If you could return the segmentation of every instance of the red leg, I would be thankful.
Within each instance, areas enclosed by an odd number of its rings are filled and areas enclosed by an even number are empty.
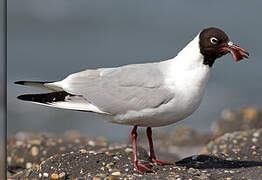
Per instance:
[[[150,161],[158,165],[175,165],[175,163],[171,162],[167,162],[159,160],[157,160],[155,154],[153,145],[152,136],[152,132],[151,127],[147,127],[147,135],[149,143],[150,151]]]
[[[137,135],[136,129],[137,131],[137,125],[135,125],[131,133],[132,138],[133,150],[133,160],[134,166],[138,172],[139,171],[141,173],[143,173],[147,171],[151,171],[150,166],[149,164],[143,164],[138,162],[137,155],[137,147],[136,143]]]

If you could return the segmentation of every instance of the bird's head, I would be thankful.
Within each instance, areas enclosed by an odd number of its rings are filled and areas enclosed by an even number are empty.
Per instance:
[[[200,33],[199,38],[199,45],[201,54],[204,56],[204,64],[206,64],[210,66],[211,67],[216,59],[220,57],[229,53],[231,53],[233,57],[236,62],[239,61],[244,58],[248,58],[249,53],[247,51],[231,42],[229,38],[225,32],[217,28],[212,27],[210,28],[205,29]]]

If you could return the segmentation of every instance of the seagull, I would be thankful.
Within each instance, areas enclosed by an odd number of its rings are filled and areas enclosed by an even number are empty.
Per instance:
[[[133,149],[133,163],[135,168],[138,172],[143,173],[151,170],[151,163],[159,165],[171,165],[176,163],[162,161],[157,159],[154,150],[152,138],[152,127],[158,127],[172,124],[184,119],[192,114],[199,106],[202,100],[204,94],[205,88],[210,76],[210,71],[214,64],[215,60],[229,53],[231,53],[235,61],[240,61],[241,59],[248,58],[249,53],[232,42],[224,31],[214,27],[210,27],[203,30],[199,33],[173,58],[163,61],[151,63],[125,65],[123,66],[110,68],[88,69],[83,71],[71,74],[64,79],[59,81],[50,81],[46,82],[32,81],[17,81],[16,84],[44,88],[52,91],[52,92],[41,94],[28,94],[17,96],[18,99],[52,107],[82,111],[98,113],[103,115],[107,121],[120,124],[133,126],[131,134]],[[137,127],[146,127],[146,131],[149,143],[150,152],[149,157],[150,163],[143,163],[137,160]]]

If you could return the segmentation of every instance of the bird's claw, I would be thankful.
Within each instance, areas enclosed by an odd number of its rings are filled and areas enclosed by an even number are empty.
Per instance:
[[[152,166],[149,164],[144,164],[139,162],[135,162],[137,163],[134,163],[134,167],[135,167],[137,171],[143,174],[145,172],[152,171],[151,168]]]
[[[160,160],[158,160],[155,158],[151,158],[150,161],[155,164],[160,165],[175,165],[175,163],[173,162],[168,162]]]

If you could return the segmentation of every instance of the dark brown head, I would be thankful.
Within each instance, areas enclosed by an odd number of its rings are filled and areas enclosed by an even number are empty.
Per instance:
[[[235,60],[235,61],[239,61],[244,58],[247,58],[248,54],[248,52],[241,48],[233,44],[229,39],[226,33],[223,31],[217,28],[212,27],[210,28],[205,29],[200,33],[199,38],[200,51],[204,58],[204,64],[208,65],[211,67],[214,63],[216,59],[230,52]]]

